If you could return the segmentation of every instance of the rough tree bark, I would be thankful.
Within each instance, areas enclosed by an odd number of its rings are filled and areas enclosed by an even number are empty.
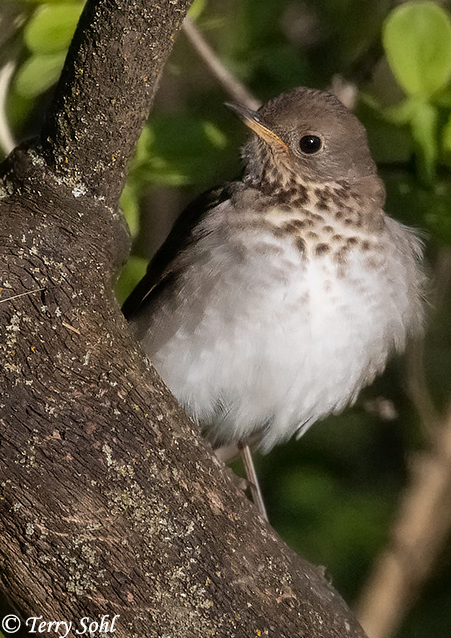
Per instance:
[[[115,624],[116,636],[139,637],[275,636],[364,637],[362,629],[320,572],[293,554],[261,519],[191,426],[189,421],[152,369],[148,369],[113,296],[112,283],[130,245],[118,204],[129,158],[151,104],[161,71],[190,0],[91,0],[87,4],[40,138],[14,151],[1,168],[0,197],[0,360],[2,371],[0,394],[0,556],[1,588],[24,619],[41,615],[44,622],[59,620],[73,621],[72,636],[81,617],[119,616]]]

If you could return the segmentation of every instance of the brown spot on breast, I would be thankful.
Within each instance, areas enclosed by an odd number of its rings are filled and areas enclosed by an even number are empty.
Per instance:
[[[327,225],[323,227],[324,232],[330,233],[334,230],[332,226],[328,225]]]
[[[296,188],[297,194],[296,203],[308,204],[309,200],[308,189],[304,186],[298,184],[297,189]]]
[[[310,200],[309,199],[308,195],[304,196],[300,196],[293,199],[291,203],[292,203],[293,206],[301,207],[308,204]]]
[[[312,231],[308,231],[307,236],[308,238],[313,239],[318,239],[318,234],[316,232]]]
[[[318,200],[316,204],[316,207],[321,210],[323,210],[325,211],[329,209],[329,204],[324,200]]]
[[[293,209],[292,204],[286,203],[282,203],[278,202],[277,204],[277,208],[282,212],[289,212]]]
[[[295,188],[291,188],[284,190],[282,190],[276,194],[277,204],[290,204],[293,200],[295,197],[297,192]]]
[[[347,199],[351,196],[351,190],[349,184],[345,183],[340,183],[337,185],[339,186],[334,189],[334,194],[337,199],[336,201]]]
[[[284,207],[301,207],[309,203],[309,192],[305,185],[293,179],[289,179],[285,182],[281,181],[281,175],[272,165],[268,166],[266,165],[263,170],[260,180],[255,186],[265,195],[272,198],[272,204],[276,207],[282,208],[284,211],[289,209]]]
[[[318,255],[326,254],[330,251],[331,247],[327,244],[325,243],[321,243],[317,245],[315,249],[315,253]]]
[[[310,219],[304,219],[302,220],[293,220],[293,223],[295,223],[297,228],[301,230],[302,229],[311,227],[313,224],[312,220]]]
[[[336,234],[332,236],[331,239],[333,242],[342,242],[344,238],[343,237],[343,236],[339,234]]]
[[[353,236],[351,237],[349,237],[346,241],[346,243],[349,247],[357,245],[359,241],[357,237]]]
[[[294,219],[283,224],[282,227],[288,234],[298,233],[298,228],[296,224],[294,223]]]
[[[370,242],[368,240],[364,240],[361,245],[362,250],[366,251],[370,250],[371,246]]]
[[[305,253],[306,247],[304,239],[303,239],[300,237],[296,237],[294,242],[297,249],[303,254]]]
[[[277,189],[277,187],[275,184],[264,180],[263,176],[260,184],[260,188],[263,193],[268,197],[272,197]]]
[[[301,229],[312,226],[313,224],[312,220],[305,218],[307,219],[293,219],[287,222],[282,226],[288,233],[297,232]]]
[[[315,197],[316,195],[317,201],[316,205],[320,210],[325,210],[329,208],[331,202],[333,201],[334,197],[333,191],[326,186],[322,188],[316,188],[314,191]]]

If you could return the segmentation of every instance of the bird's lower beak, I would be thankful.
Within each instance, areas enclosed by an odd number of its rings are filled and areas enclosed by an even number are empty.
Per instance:
[[[287,145],[280,139],[280,137],[262,123],[257,112],[242,106],[230,103],[226,103],[226,106],[232,110],[243,122],[247,126],[257,134],[261,138],[271,145],[278,145],[288,149]]]

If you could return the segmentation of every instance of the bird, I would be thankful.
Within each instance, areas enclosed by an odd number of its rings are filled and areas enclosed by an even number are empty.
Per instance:
[[[422,245],[417,232],[384,213],[385,190],[370,153],[365,127],[333,94],[301,86],[274,98],[255,111],[237,104],[228,105],[250,130],[250,136],[242,151],[244,167],[242,178],[207,192],[192,202],[176,221],[166,241],[151,260],[147,272],[122,306],[124,313],[144,351],[171,391],[216,449],[258,449],[267,453],[277,444],[305,433],[312,424],[353,404],[362,388],[372,382],[384,369],[391,354],[404,351],[408,340],[422,334],[424,321],[424,277],[422,263]]]

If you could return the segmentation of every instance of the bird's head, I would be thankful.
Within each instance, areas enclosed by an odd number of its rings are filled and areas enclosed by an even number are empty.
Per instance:
[[[252,137],[243,150],[247,172],[253,180],[266,179],[271,172],[273,178],[279,177],[282,181],[296,179],[303,183],[311,182],[320,183],[342,180],[352,183],[364,178],[376,175],[376,168],[369,151],[365,129],[355,116],[334,95],[317,90],[301,87],[272,99],[256,111],[235,105],[228,105],[254,133]]]

